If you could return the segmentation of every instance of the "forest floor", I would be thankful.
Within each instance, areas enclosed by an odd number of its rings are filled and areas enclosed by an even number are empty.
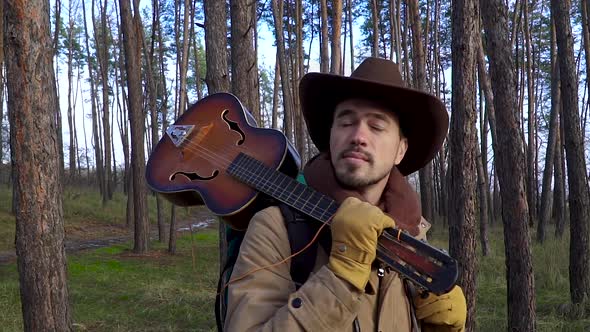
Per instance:
[[[129,227],[119,224],[109,224],[88,220],[88,221],[70,226],[65,225],[65,247],[67,255],[81,250],[101,248],[133,240],[133,226]],[[204,209],[193,209],[192,214],[176,219],[176,232],[189,232],[192,226],[193,233],[195,231],[217,227],[217,222],[215,216]],[[14,249],[9,250],[0,250],[0,265],[15,262],[16,260],[16,253]],[[150,240],[154,241],[158,239],[158,228],[156,224],[150,223]],[[169,227],[169,220],[165,220],[165,229],[164,242],[168,243]]]
[[[64,196],[64,223],[66,252],[71,253],[87,249],[104,247],[133,240],[133,225],[127,226],[124,213],[126,204],[126,197],[118,192],[112,200],[100,209],[101,203],[100,196],[87,188],[66,188]],[[10,190],[6,188],[0,188],[0,265],[16,261],[14,234],[15,234],[14,217],[10,212],[11,204]],[[217,227],[216,217],[204,207],[193,207],[189,208],[177,208],[176,227],[177,232],[191,231],[191,225],[193,231],[206,228]],[[158,240],[158,229],[156,220],[155,199],[149,196],[150,228],[150,240]],[[168,243],[170,216],[169,204],[165,203],[165,234],[164,242]]]

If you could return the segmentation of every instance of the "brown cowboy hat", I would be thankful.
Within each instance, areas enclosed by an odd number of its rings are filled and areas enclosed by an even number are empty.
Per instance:
[[[433,159],[436,152],[440,149],[447,134],[449,120],[445,106],[438,98],[422,91],[405,87],[405,83],[402,78],[397,64],[389,60],[371,57],[364,60],[352,73],[349,77],[331,74],[319,73],[307,73],[301,80],[299,88],[303,114],[311,139],[321,152],[329,150],[330,130],[332,123],[335,106],[343,100],[354,98],[362,98],[377,102],[390,109],[398,116],[401,128],[408,141],[408,149],[398,168],[403,175],[407,175],[417,171]]]

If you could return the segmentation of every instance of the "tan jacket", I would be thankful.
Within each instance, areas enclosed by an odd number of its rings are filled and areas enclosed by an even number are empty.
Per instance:
[[[230,283],[228,290],[228,304],[225,325],[225,331],[353,331],[353,321],[357,316],[361,331],[405,332],[411,330],[410,304],[401,280],[395,272],[385,273],[380,286],[376,271],[372,271],[369,283],[377,292],[375,296],[353,290],[349,284],[335,276],[327,267],[328,257],[319,245],[314,271],[307,280],[297,291],[290,275],[290,261],[272,266],[282,261],[291,254],[287,231],[279,209],[273,206],[258,212],[251,221],[240,250],[240,254],[234,267],[231,279],[241,278]],[[249,273],[262,267],[268,268]],[[422,227],[426,231],[429,226],[424,220],[427,226]]]

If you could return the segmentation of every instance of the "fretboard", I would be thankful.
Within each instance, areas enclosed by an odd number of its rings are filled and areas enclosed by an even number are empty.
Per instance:
[[[336,212],[338,208],[338,204],[331,198],[301,183],[279,171],[266,166],[256,159],[241,152],[232,162],[228,168],[227,173],[255,189],[288,205],[307,215],[312,217],[322,222],[327,222]]]

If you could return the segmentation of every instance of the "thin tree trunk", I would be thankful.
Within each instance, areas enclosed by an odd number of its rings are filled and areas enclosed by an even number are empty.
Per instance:
[[[229,91],[230,87],[227,58],[227,13],[225,1],[209,0],[205,0],[204,3],[205,21],[204,19],[205,29],[206,69],[206,81],[209,94],[220,92]],[[226,229],[225,224],[219,224],[220,274],[226,265],[227,248]],[[161,52],[161,62],[163,67],[163,52]],[[162,47],[161,40],[159,45]]]
[[[273,0],[272,3],[273,13],[275,28],[275,35],[279,56],[279,65],[283,98],[284,124],[283,128],[287,137],[292,137],[292,131],[291,122],[293,114],[293,97],[291,93],[291,81],[286,59],[285,44],[283,35],[282,12],[283,14],[282,0],[279,4],[278,0]]]
[[[278,125],[278,120],[279,98],[280,76],[279,64],[278,49],[276,54],[274,74],[273,89],[272,113],[272,119],[271,128],[276,129],[280,129]]]
[[[96,106],[96,89],[94,79],[93,80],[95,71],[93,61],[87,61],[90,80],[91,105],[92,123],[92,128],[93,142],[95,154],[95,162],[97,181],[102,196],[104,192],[103,169],[102,164],[102,153],[100,147],[97,113]],[[85,7],[85,1],[82,1],[82,5],[84,21],[85,37],[87,56],[89,58],[91,57],[90,52],[89,39]],[[88,165],[89,171],[91,167]]]
[[[328,24],[328,17],[327,0],[320,0],[320,9],[321,13],[320,17],[321,21],[320,26],[321,26],[320,41],[320,71],[324,73],[329,72],[329,47]],[[283,14],[281,9],[281,12],[277,16],[282,18]],[[280,7],[282,10],[283,6],[281,1]],[[275,26],[275,30],[277,29]],[[284,55],[280,55],[280,57]],[[276,7],[279,8],[279,6]]]
[[[523,178],[525,161],[523,145],[517,118],[514,112],[517,106],[517,98],[514,87],[514,68],[508,35],[508,15],[506,6],[502,0],[480,0],[481,11],[490,63],[490,74],[494,97],[497,125],[497,139],[493,142],[498,176],[502,200],[502,215],[505,246],[508,310],[508,331],[534,331],[536,327],[534,276],[530,246],[528,205],[526,199],[525,184]]]
[[[354,61],[354,49],[353,28],[353,15],[352,4],[352,0],[347,0],[348,4],[348,8],[349,12],[348,17],[349,31],[350,53],[350,70],[351,74],[353,72],[355,68]]]
[[[535,167],[537,150],[536,141],[536,123],[535,102],[534,89],[533,66],[533,57],[531,49],[531,41],[529,22],[529,3],[527,0],[523,5],[524,26],[523,24],[525,42],[526,62],[527,97],[528,113],[528,137],[527,160],[527,199],[529,206],[530,225],[533,225],[538,220],[537,213],[538,209],[537,205],[538,187],[538,181]]]
[[[475,44],[479,35],[477,30],[479,13],[479,7],[476,0],[453,0],[452,5],[451,27],[452,31],[452,113],[450,136],[449,187],[449,253],[459,261],[460,271],[460,284],[464,291],[467,302],[467,315],[466,330],[475,331],[477,261],[476,250],[476,223],[477,167],[476,163],[477,155],[477,131],[476,126],[477,112],[475,108],[476,86],[474,71],[476,64]],[[415,18],[417,2],[413,5],[410,1],[410,14]],[[415,44],[414,53],[418,50]]]
[[[564,234],[567,217],[566,219],[565,176],[564,168],[565,170],[564,150],[562,140],[563,124],[561,120],[561,115],[558,115],[560,119],[556,133],[556,144],[554,168],[555,168],[553,201],[553,208],[555,216],[555,225],[556,223],[555,236],[560,239]],[[561,102],[559,106],[561,108]]]
[[[379,56],[379,28],[378,30],[379,23],[378,0],[371,0],[371,15],[372,29],[371,50],[372,50],[371,54],[374,58]]]
[[[409,8],[410,26],[412,30],[412,47],[414,83],[414,87],[425,92],[426,92],[426,69],[425,56],[423,44],[421,21],[418,0],[409,0],[407,3]],[[419,171],[421,204],[423,216],[428,220],[433,221],[434,216],[433,201],[433,180],[432,163],[430,162]]]
[[[590,199],[586,173],[586,164],[584,154],[584,145],[580,128],[578,101],[578,86],[575,65],[572,31],[570,19],[570,0],[551,0],[551,13],[555,23],[561,84],[562,112],[564,123],[564,138],[567,162],[569,192],[570,226],[570,295],[573,303],[580,303],[590,296],[589,226],[590,210]]]
[[[6,54],[6,65],[11,141],[11,155],[13,163],[13,198],[16,215],[16,249],[20,288],[20,297],[23,316],[24,331],[73,331],[68,295],[66,259],[64,244],[64,226],[60,177],[49,171],[59,169],[59,155],[55,126],[55,108],[57,101],[56,80],[53,65],[53,48],[50,34],[49,1],[31,1],[22,2],[5,1],[3,10],[5,27],[4,42]]]
[[[342,15],[342,0],[332,0],[332,27],[331,46],[331,50],[330,73],[338,74],[342,74],[343,69],[342,65],[341,44]]]
[[[254,46],[254,39],[257,21],[251,6],[255,6],[257,2],[248,0],[230,0],[231,28],[231,45],[232,91],[242,102],[258,122],[260,122],[259,102],[257,93],[258,81],[258,71]]]
[[[537,229],[537,242],[544,243],[546,231],[545,229],[551,216],[551,183],[554,165],[555,153],[557,141],[557,134],[559,130],[558,123],[558,115],[560,111],[561,100],[560,95],[560,81],[559,68],[557,62],[557,55],[555,35],[555,29],[553,24],[551,24],[551,106],[549,125],[549,130],[547,146],[545,158],[545,166],[543,174],[542,192],[541,199],[541,214]]]
[[[69,135],[69,179],[72,184],[76,175],[76,154],[74,138],[74,110],[72,106],[73,78],[73,37],[74,21],[72,15],[74,14],[70,4],[67,36],[68,40],[67,68],[68,78],[68,107],[67,112]]]
[[[142,99],[141,61],[142,43],[140,39],[141,23],[139,10],[139,0],[134,0],[132,13],[130,0],[120,0],[121,28],[122,26],[129,99],[129,118],[131,126],[131,159],[133,186],[134,223],[135,227],[134,252],[139,253],[144,253],[148,251],[149,239],[149,228],[147,210],[147,187],[145,179],[144,133]]]
[[[110,130],[109,101],[108,70],[109,72],[108,57],[107,26],[106,24],[107,20],[106,16],[107,4],[107,0],[103,4],[101,1],[101,24],[99,28],[94,23],[94,30],[95,40],[99,41],[97,44],[97,55],[102,84],[102,114],[104,149],[104,179],[103,204],[104,206],[108,201],[112,199],[112,179],[110,142],[111,138]],[[92,8],[94,11],[94,0]],[[95,21],[93,14],[93,23]]]
[[[156,38],[156,34],[159,28],[159,6],[158,1],[153,1],[152,4],[153,13],[152,20],[152,34],[150,39],[152,40],[151,46],[148,48],[145,41],[145,38],[142,38],[143,42],[145,62],[147,71],[146,76],[149,100],[149,110],[151,126],[152,152],[155,147],[159,139],[159,131],[157,101],[156,75],[153,69],[153,63],[155,63],[155,54],[154,45]],[[157,224],[158,228],[158,242],[163,243],[166,237],[165,231],[164,212],[164,203],[161,196],[156,193]]]

